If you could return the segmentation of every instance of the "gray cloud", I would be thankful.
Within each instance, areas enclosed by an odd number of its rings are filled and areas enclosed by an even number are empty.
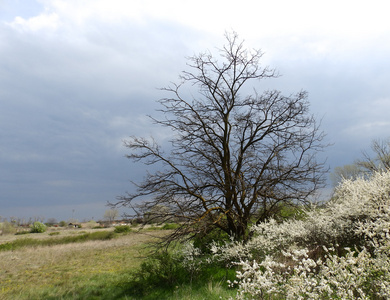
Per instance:
[[[355,14],[347,27],[336,30],[341,23],[329,25],[329,32],[323,23],[314,24],[305,33],[306,23],[315,21],[315,15],[305,20],[305,15],[297,16],[297,24],[285,12],[286,23],[279,23],[265,32],[253,26],[254,15],[239,15],[232,11],[210,18],[196,18],[181,6],[181,13],[169,13],[171,2],[153,11],[142,9],[125,7],[126,2],[118,2],[125,8],[117,9],[114,2],[110,9],[104,1],[81,2],[67,0],[68,5],[60,8],[60,2],[46,1],[35,3],[29,11],[8,3],[0,16],[0,56],[7,59],[0,60],[0,216],[20,216],[41,215],[63,219],[69,218],[72,210],[78,212],[78,218],[101,218],[105,210],[104,203],[132,188],[128,180],[141,178],[144,173],[143,165],[133,165],[123,157],[126,152],[121,141],[129,135],[166,136],[160,129],[152,126],[145,115],[153,113],[158,106],[155,101],[165,95],[158,88],[177,80],[180,72],[187,67],[185,57],[207,49],[213,50],[223,42],[223,29],[229,30],[236,25],[239,33],[251,46],[265,50],[264,63],[278,69],[283,76],[259,87],[280,89],[287,94],[304,89],[308,91],[313,114],[323,119],[323,128],[327,135],[327,141],[334,143],[323,155],[332,167],[349,163],[360,156],[360,151],[368,148],[372,138],[384,138],[388,136],[390,103],[389,72],[390,29],[379,20],[370,24],[362,39],[352,31],[359,19]],[[270,14],[261,19],[261,24],[269,24]],[[376,34],[375,24],[381,25]]]

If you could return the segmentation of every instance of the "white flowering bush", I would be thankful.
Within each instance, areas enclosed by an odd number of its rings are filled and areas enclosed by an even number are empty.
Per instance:
[[[194,247],[193,243],[187,241],[179,251],[179,255],[177,255],[179,262],[177,262],[182,264],[184,268],[188,270],[191,277],[192,278],[194,274],[195,274],[200,271],[205,262],[203,258],[202,259],[202,254],[199,248]]]
[[[46,226],[46,225],[40,222],[36,221],[37,222],[34,222],[31,228],[31,233],[41,233],[45,232],[47,227]]]
[[[272,296],[284,299],[389,299],[389,294],[390,279],[388,274],[389,268],[389,257],[385,255],[373,258],[366,250],[358,251],[349,250],[342,257],[328,252],[323,258],[315,260],[308,256],[308,250],[301,249],[301,254],[293,251],[284,252],[284,261],[268,255],[261,263],[245,261],[240,262],[241,270],[237,272],[237,281],[232,283],[238,286],[237,299],[268,299]]]
[[[322,208],[314,208],[307,211],[304,220],[291,219],[282,223],[272,220],[253,227],[254,237],[244,245],[233,241],[221,247],[216,245],[211,249],[216,259],[233,262],[238,266],[236,280],[230,284],[238,288],[237,299],[390,299],[390,172],[375,173],[370,179],[345,180],[337,189],[334,198]]]

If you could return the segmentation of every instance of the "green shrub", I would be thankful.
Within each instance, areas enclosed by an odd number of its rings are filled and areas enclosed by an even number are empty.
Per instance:
[[[227,233],[219,229],[215,229],[210,232],[206,233],[199,233],[196,237],[195,235],[194,241],[193,243],[195,248],[199,248],[202,253],[205,253],[210,254],[211,252],[211,246],[214,244],[218,245],[222,245],[226,242],[230,241],[229,237]]]
[[[68,224],[64,221],[60,221],[58,225],[61,227],[66,227],[67,225]]]
[[[127,287],[136,298],[134,299],[166,299],[166,295],[168,295],[176,292],[178,288],[190,287],[190,290],[198,290],[212,283],[223,285],[223,289],[228,289],[227,279],[234,280],[235,276],[235,269],[228,269],[212,262],[206,262],[208,257],[202,256],[188,260],[188,257],[184,256],[178,252],[161,251],[155,253],[149,257],[142,263],[140,268],[134,272],[130,281],[126,283]]]
[[[31,229],[31,233],[41,233],[45,232],[47,227],[46,226],[46,225],[42,223],[37,221],[38,222],[34,222],[34,224],[33,224]]]
[[[116,226],[114,230],[115,233],[127,233],[132,231],[133,230],[129,227],[131,226],[125,225],[119,225],[121,226]]]
[[[103,229],[106,227],[99,225],[97,226],[95,226],[91,229]]]
[[[180,224],[172,223],[167,223],[163,225],[161,229],[164,230],[173,230],[178,228],[179,226],[180,228]]]
[[[148,294],[151,291],[157,288],[171,289],[183,281],[187,274],[181,265],[175,262],[172,255],[164,250],[163,252],[154,254],[141,264],[140,269],[134,273],[133,280],[129,284],[134,293],[139,296]]]
[[[149,227],[144,228],[146,229],[145,230],[151,231],[160,230],[161,230],[161,227],[158,227],[153,225]]]

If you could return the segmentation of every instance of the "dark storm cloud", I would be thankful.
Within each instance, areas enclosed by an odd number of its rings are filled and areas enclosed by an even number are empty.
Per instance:
[[[278,53],[271,63],[279,69],[283,76],[276,80],[274,86],[290,92],[296,92],[301,88],[308,91],[311,105],[311,111],[316,115],[318,119],[322,119],[322,128],[327,134],[326,140],[335,145],[328,148],[325,154],[332,169],[337,166],[348,164],[361,157],[362,150],[368,150],[371,140],[375,138],[385,138],[389,137],[390,120],[387,113],[390,109],[390,87],[386,82],[390,78],[389,41],[385,39],[370,39],[358,43],[348,40],[340,41],[322,53],[316,54],[299,45],[291,45],[286,52],[277,49]],[[350,51],[340,51],[340,48],[345,48]],[[376,46],[381,43],[380,49]]]
[[[280,71],[282,77],[260,85],[260,89],[268,87],[280,89],[286,94],[307,90],[313,114],[322,120],[322,128],[327,134],[327,142],[335,144],[320,155],[327,157],[331,168],[350,163],[360,155],[360,151],[368,148],[372,138],[384,138],[389,136],[390,89],[388,84],[389,70],[390,31],[385,10],[378,10],[379,5],[356,5],[352,8],[337,1],[328,1],[319,7],[311,1],[285,1],[283,5],[262,1],[255,5],[248,0],[233,9],[222,5],[222,1],[206,2],[210,9],[204,12],[201,3],[190,10],[184,1],[154,1],[148,5],[140,1],[109,1],[44,0],[30,3],[30,7],[22,6],[22,1],[0,1],[0,168],[0,216],[19,216],[42,215],[66,220],[75,211],[78,218],[102,217],[105,209],[104,203],[132,188],[128,181],[140,179],[144,174],[143,165],[133,165],[123,157],[126,152],[121,141],[131,135],[167,137],[167,133],[153,126],[145,115],[155,114],[156,100],[165,96],[158,88],[166,86],[172,81],[177,82],[179,73],[186,68],[186,57],[207,49],[213,51],[223,43],[223,31],[234,29],[246,40],[249,47],[261,48],[265,51],[264,62]]]
[[[33,32],[17,32],[3,25],[1,29],[1,40],[0,55],[8,59],[0,62],[0,90],[1,104],[0,133],[2,138],[0,160],[2,167],[0,184],[2,215],[12,211],[13,216],[25,206],[42,206],[47,211],[50,206],[55,215],[57,206],[100,202],[100,212],[105,210],[101,203],[111,200],[128,189],[128,179],[139,177],[134,166],[129,170],[122,145],[122,139],[130,135],[150,135],[149,122],[145,116],[156,110],[157,88],[166,83],[165,78],[176,64],[169,64],[169,59],[176,59],[174,50],[168,53],[168,49],[179,49],[180,45],[163,44],[160,36],[152,36],[147,32],[153,28],[139,29],[118,27],[121,37],[112,34],[118,30],[97,27],[86,33],[80,41],[73,41],[56,35],[40,36]],[[160,48],[150,47],[158,43]],[[161,30],[156,27],[155,33]]]

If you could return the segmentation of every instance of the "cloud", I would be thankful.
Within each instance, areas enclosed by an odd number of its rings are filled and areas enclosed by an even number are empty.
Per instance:
[[[364,121],[359,124],[346,129],[344,134],[350,135],[361,138],[363,136],[373,137],[373,136],[377,135],[382,136],[387,133],[390,126],[390,122],[383,121],[371,122],[364,122]]]
[[[135,28],[130,21],[129,27],[119,25],[109,29],[99,23],[93,28],[68,33],[63,37],[63,22],[56,28],[41,28],[34,31],[2,24],[0,34],[0,39],[7,42],[0,49],[0,54],[8,59],[0,63],[0,98],[2,106],[0,121],[0,131],[2,138],[0,160],[2,166],[0,188],[1,215],[18,215],[28,206],[35,205],[35,211],[55,211],[64,203],[71,205],[89,205],[92,211],[95,205],[103,205],[99,210],[104,210],[104,203],[111,201],[129,188],[128,179],[140,178],[141,170],[128,164],[124,156],[125,150],[122,145],[122,139],[130,135],[150,133],[144,116],[154,110],[158,92],[156,88],[162,85],[175,64],[170,65],[168,57],[176,60],[176,52],[168,49],[181,47],[179,42],[178,47],[162,43],[163,37],[158,36],[160,24],[150,24],[144,28]],[[23,26],[32,25],[30,18]],[[158,50],[152,46],[161,42]],[[156,30],[149,31],[154,25]],[[57,211],[57,217],[62,218]]]
[[[213,51],[224,43],[223,32],[235,29],[249,46],[265,50],[264,63],[276,68],[284,75],[280,78],[261,84],[260,88],[277,88],[287,94],[304,89],[308,91],[313,113],[323,119],[323,127],[334,146],[326,152],[332,167],[348,163],[359,156],[361,150],[368,147],[371,137],[384,137],[388,135],[389,88],[388,81],[389,75],[390,26],[387,20],[387,11],[380,1],[350,3],[337,1],[316,2],[307,0],[289,1],[242,1],[233,5],[227,5],[226,1],[189,1],[63,0],[29,1],[28,10],[23,1],[0,2],[0,56],[6,58],[0,62],[0,164],[0,208],[13,215],[32,204],[46,212],[61,210],[62,205],[98,206],[131,188],[127,179],[138,179],[145,173],[142,165],[133,165],[123,157],[127,150],[122,145],[122,140],[130,135],[156,136],[162,140],[169,138],[169,133],[153,127],[146,115],[155,115],[156,100],[165,96],[159,89],[176,80],[181,71],[187,68],[185,57],[209,49]]]
[[[59,18],[57,14],[55,13],[45,13],[38,16],[27,19],[25,19],[19,16],[15,17],[14,21],[10,23],[9,24],[9,25],[17,30],[32,31],[36,31],[44,29],[47,30],[54,30],[58,28],[59,24]]]

